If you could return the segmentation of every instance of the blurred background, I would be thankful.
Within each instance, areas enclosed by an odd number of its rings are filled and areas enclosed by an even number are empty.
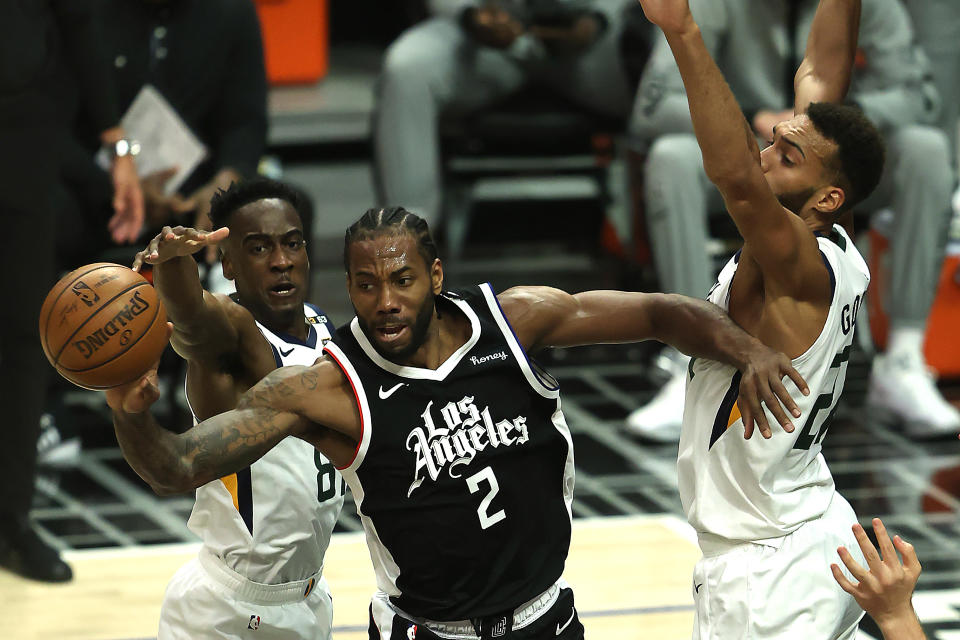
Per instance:
[[[88,262],[107,260],[128,264],[163,224],[205,225],[210,194],[256,172],[292,184],[311,200],[312,300],[339,326],[352,318],[342,267],[343,231],[369,207],[401,204],[428,219],[441,249],[448,289],[490,280],[498,291],[520,284],[549,284],[572,292],[601,288],[705,295],[718,270],[740,245],[735,229],[697,175],[697,154],[683,155],[691,132],[684,98],[662,62],[663,44],[634,2],[500,2],[495,7],[522,15],[523,34],[509,39],[472,25],[458,0],[106,0],[90,3],[112,88],[90,84],[89,62],[65,55],[55,85],[74,107],[58,117],[68,131],[55,195],[56,276]],[[849,221],[874,274],[841,402],[823,449],[839,489],[866,524],[874,515],[915,544],[924,566],[917,609],[931,638],[960,638],[960,421],[960,233],[956,161],[960,41],[960,2],[864,0],[864,27],[884,36],[861,37],[861,55],[851,96],[887,135],[892,176],[883,195],[866,203]],[[561,382],[564,410],[573,432],[578,462],[574,517],[681,513],[675,469],[680,407],[674,382],[686,364],[656,343],[554,350],[540,359]],[[29,507],[30,526],[45,544],[60,552],[194,541],[185,524],[193,503],[192,495],[158,498],[129,468],[118,450],[103,397],[51,377],[37,419],[36,468],[7,470],[34,487]],[[156,89],[207,153],[173,190],[165,167],[139,176],[147,214],[134,240],[119,243],[107,232],[116,180],[94,159],[111,125],[94,105],[109,93],[113,118],[123,118],[146,84]],[[775,12],[757,36],[772,48],[770,68],[740,69],[744,75],[772,75],[770,95],[731,79],[748,119],[762,139],[766,118],[793,104],[784,69],[797,67],[815,0],[723,0]],[[183,393],[183,365],[175,356],[164,360],[159,416],[183,429],[191,424]],[[757,25],[716,26],[715,55],[728,78],[736,73],[737,41]],[[216,265],[197,255],[209,288],[228,291]],[[361,529],[348,497],[337,531]],[[65,52],[71,45],[69,11],[56,10]],[[141,158],[152,154],[145,135]]]

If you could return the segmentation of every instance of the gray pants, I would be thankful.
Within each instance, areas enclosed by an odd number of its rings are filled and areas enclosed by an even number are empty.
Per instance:
[[[960,3],[956,0],[907,0],[906,5],[913,20],[917,39],[930,61],[930,67],[935,85],[941,97],[941,111],[938,123],[948,136],[955,160],[958,142],[958,119],[960,119]]]
[[[605,114],[626,116],[630,111],[633,99],[618,51],[620,25],[618,8],[623,6],[623,0],[605,0],[594,4],[608,16],[608,28],[592,47],[577,56],[552,56],[532,36],[523,36],[510,49],[503,51],[478,45],[452,19],[441,17],[431,18],[402,34],[386,52],[380,79],[374,131],[375,157],[384,205],[401,205],[421,215],[431,224],[435,223],[440,211],[442,192],[439,158],[438,121],[441,116],[454,116],[478,110],[519,89],[528,82],[536,82],[583,106]]]
[[[924,328],[934,295],[944,248],[950,212],[949,201],[953,184],[946,136],[937,128],[920,125],[907,125],[886,134],[887,160],[884,175],[876,191],[859,208],[867,210],[889,207],[896,215],[891,234],[890,285],[887,310],[895,326]],[[707,213],[723,209],[722,199],[704,173],[701,153],[694,134],[673,134],[660,137],[653,142],[646,160],[644,193],[647,218],[655,264],[663,290],[700,297],[705,296],[715,279],[707,251]]]

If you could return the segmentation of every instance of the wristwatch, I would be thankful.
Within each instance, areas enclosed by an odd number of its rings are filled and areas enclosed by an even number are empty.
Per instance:
[[[129,156],[134,157],[138,155],[141,149],[141,145],[138,141],[125,138],[121,138],[111,145],[106,145],[108,153],[110,153],[114,159]]]

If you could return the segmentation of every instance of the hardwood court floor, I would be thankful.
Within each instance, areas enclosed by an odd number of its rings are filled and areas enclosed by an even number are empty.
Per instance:
[[[575,521],[572,546],[567,565],[566,579],[574,588],[578,611],[590,638],[679,640],[689,638],[693,614],[690,588],[691,570],[699,555],[691,530],[676,515],[611,517]],[[76,576],[72,584],[51,586],[23,580],[8,573],[0,573],[0,612],[6,612],[0,637],[10,640],[58,639],[69,640],[118,640],[155,638],[159,608],[167,580],[196,551],[196,544],[171,545],[68,552]],[[361,533],[336,534],[328,552],[325,573],[333,591],[335,606],[335,640],[360,640],[366,638],[368,600],[374,589],[374,576]]]

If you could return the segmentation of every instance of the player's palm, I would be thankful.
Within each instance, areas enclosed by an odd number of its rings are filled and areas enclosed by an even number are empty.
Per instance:
[[[657,25],[666,32],[683,30],[693,22],[689,7],[688,0],[638,0],[642,7],[645,15],[649,21]]]
[[[214,246],[229,235],[229,230],[225,227],[212,231],[204,231],[186,227],[179,226],[175,227],[164,227],[145,249],[137,253],[132,269],[138,272],[144,263],[151,264],[157,264],[176,257],[191,255],[203,248]]]

